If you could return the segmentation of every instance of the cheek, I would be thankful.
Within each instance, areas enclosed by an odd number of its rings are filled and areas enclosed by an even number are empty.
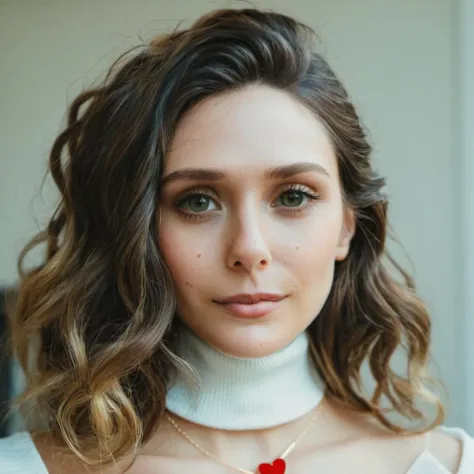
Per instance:
[[[291,245],[281,246],[284,266],[289,270],[302,286],[320,284],[328,281],[332,281],[332,277],[337,254],[337,250],[340,236],[340,220],[334,218],[334,214],[325,219],[321,218],[316,220],[303,231],[303,228],[294,239]]]
[[[190,235],[190,229],[180,229],[172,224],[168,225],[163,220],[158,235],[159,247],[164,260],[168,268],[178,293],[182,293],[195,288],[202,279],[208,269],[212,269],[213,266],[209,259],[212,255],[208,248],[209,242],[204,239],[200,239],[198,235]]]
[[[299,245],[294,246],[291,250],[291,255],[287,255],[284,263],[298,274],[298,276],[304,280],[321,280],[326,275],[334,269],[336,245],[331,240],[322,238],[322,239],[313,238],[311,239],[299,241]]]

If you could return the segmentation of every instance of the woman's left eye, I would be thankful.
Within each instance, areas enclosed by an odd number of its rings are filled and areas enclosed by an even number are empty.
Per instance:
[[[311,201],[318,199],[318,196],[305,190],[291,189],[280,194],[276,201],[275,207],[296,208],[304,207]]]

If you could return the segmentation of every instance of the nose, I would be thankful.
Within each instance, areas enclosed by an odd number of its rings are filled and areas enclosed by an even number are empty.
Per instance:
[[[231,234],[230,247],[228,257],[228,267],[233,270],[251,272],[264,269],[270,265],[272,259],[268,244],[255,217],[251,218],[248,215],[235,224],[235,229]]]

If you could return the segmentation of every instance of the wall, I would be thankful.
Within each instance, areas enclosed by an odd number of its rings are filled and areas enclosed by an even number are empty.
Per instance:
[[[397,1],[393,0],[269,1],[253,0],[255,4],[294,14],[312,25],[321,36],[330,62],[343,79],[371,133],[377,166],[388,178],[388,191],[391,197],[391,223],[411,258],[420,291],[432,310],[434,355],[441,374],[452,395],[452,403],[448,410],[448,423],[463,424],[461,399],[465,386],[464,375],[458,362],[464,346],[458,343],[463,322],[461,311],[461,266],[457,257],[461,241],[459,233],[461,219],[459,186],[459,164],[454,158],[454,120],[457,112],[453,107],[455,56],[454,16],[456,11],[454,2],[434,0]],[[2,171],[0,178],[0,285],[13,283],[16,278],[16,257],[23,244],[45,220],[52,208],[55,192],[48,179],[41,195],[38,189],[44,174],[49,146],[61,128],[67,104],[81,88],[91,83],[119,53],[137,41],[139,35],[146,38],[175,26],[181,20],[189,20],[214,7],[242,4],[236,1],[175,0],[101,1],[54,0],[42,1],[11,0],[0,2],[0,134]],[[393,246],[393,251],[404,263],[408,263],[401,248]]]
[[[474,434],[474,411],[473,407],[474,393],[474,345],[472,341],[474,333],[474,291],[474,213],[474,97],[474,3],[470,0],[460,0],[458,6],[454,20],[455,42],[456,81],[455,86],[454,103],[458,112],[455,116],[455,155],[460,164],[458,177],[460,201],[460,223],[459,230],[460,244],[457,251],[456,257],[460,265],[462,279],[459,290],[461,304],[462,326],[457,338],[457,344],[462,348],[459,360],[459,365],[462,370],[460,380],[462,400],[461,404],[464,408],[461,418],[463,423],[470,432]]]

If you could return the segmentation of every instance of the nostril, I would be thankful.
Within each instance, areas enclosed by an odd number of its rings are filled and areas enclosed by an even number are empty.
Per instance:
[[[268,260],[266,259],[261,259],[263,260],[256,261],[252,264],[246,265],[243,264],[242,261],[238,260],[234,261],[233,266],[232,264],[233,268],[237,268],[244,267],[248,269],[250,269],[256,267],[264,267],[268,266]]]

